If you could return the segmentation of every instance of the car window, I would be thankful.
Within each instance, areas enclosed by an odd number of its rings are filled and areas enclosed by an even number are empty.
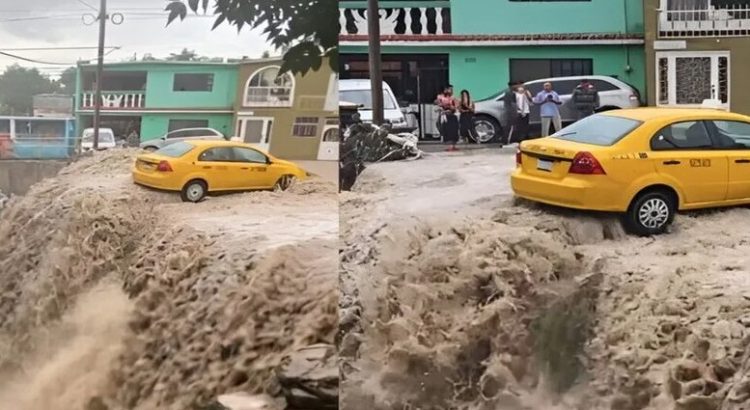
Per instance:
[[[361,109],[366,110],[372,110],[372,98],[370,90],[343,90],[339,92],[339,100],[357,104],[362,106]],[[384,98],[384,109],[398,109],[391,98]],[[388,92],[384,89],[384,95]]]
[[[525,85],[525,88],[530,91],[533,97],[534,96],[540,92],[543,88],[543,82],[538,82],[534,83],[530,83]]]
[[[619,87],[618,87],[611,83],[607,81],[601,80],[593,80],[592,82],[597,91],[603,92],[604,91],[610,91],[619,90]]]
[[[186,131],[178,130],[179,131],[174,131],[167,134],[167,139],[185,138],[187,136],[187,132]]]
[[[750,149],[750,123],[735,121],[712,121],[714,132],[718,145],[723,148]]]
[[[713,145],[705,125],[702,121],[687,121],[675,123],[663,128],[652,137],[651,146],[652,150],[671,150],[688,149],[709,148]]]
[[[554,91],[561,95],[568,95],[572,94],[573,90],[581,83],[576,80],[566,80],[554,81],[553,79],[552,83]]]
[[[554,138],[581,143],[603,146],[612,146],[624,137],[642,124],[642,122],[636,120],[614,116],[601,114],[591,116],[587,117],[564,128],[551,136]]]
[[[231,147],[216,147],[214,148],[210,148],[200,154],[198,160],[201,161],[228,162],[234,161],[234,153]]]
[[[237,161],[242,162],[263,163],[263,164],[267,163],[267,158],[264,154],[252,149],[237,147],[233,147],[234,154]]]
[[[166,146],[156,151],[157,154],[165,156],[170,157],[176,158],[181,157],[189,152],[195,148],[194,146],[186,142],[177,142]]]

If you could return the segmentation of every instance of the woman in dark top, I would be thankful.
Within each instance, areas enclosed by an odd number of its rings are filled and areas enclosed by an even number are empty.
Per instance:
[[[460,135],[467,143],[471,140],[478,142],[478,140],[474,126],[474,114],[475,108],[473,100],[471,98],[470,93],[466,90],[461,90],[461,98],[458,106],[458,110],[460,114],[459,123]]]

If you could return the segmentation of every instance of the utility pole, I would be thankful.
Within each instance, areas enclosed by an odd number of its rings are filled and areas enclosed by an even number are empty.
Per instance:
[[[96,77],[96,82],[94,122],[94,134],[93,149],[97,151],[99,142],[101,99],[103,68],[104,47],[105,39],[105,28],[108,17],[106,9],[106,0],[100,0],[99,19],[99,32],[98,55],[98,59]]]
[[[369,68],[371,84],[373,122],[376,125],[382,125],[384,120],[383,103],[383,94],[380,45],[380,29],[379,20],[380,16],[378,0],[368,0],[367,18],[368,22],[369,48]]]

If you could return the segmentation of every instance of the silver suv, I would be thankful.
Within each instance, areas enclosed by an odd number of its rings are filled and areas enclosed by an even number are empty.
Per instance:
[[[191,140],[225,140],[227,139],[223,134],[216,130],[211,128],[186,128],[172,131],[159,138],[145,141],[140,144],[140,148],[149,151],[155,151],[167,145],[182,141]]]
[[[534,96],[542,90],[544,82],[551,82],[555,91],[559,94],[563,103],[560,107],[562,119],[564,126],[573,122],[577,119],[577,114],[571,100],[572,92],[582,79],[588,79],[599,92],[600,100],[600,106],[597,112],[625,108],[635,108],[641,105],[641,97],[637,89],[622,81],[608,76],[591,76],[560,77],[541,79],[526,82],[525,86]],[[484,100],[476,102],[475,109],[475,122],[479,143],[499,141],[503,129],[508,126],[503,101],[507,88],[497,94]],[[531,126],[541,124],[539,106],[533,105],[531,109],[530,120]]]

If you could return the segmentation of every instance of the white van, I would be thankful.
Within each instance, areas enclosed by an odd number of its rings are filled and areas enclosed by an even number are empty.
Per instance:
[[[113,130],[109,128],[99,128],[99,134],[98,149],[101,150],[113,148],[116,148],[117,146]],[[94,128],[88,128],[83,131],[81,145],[82,151],[88,151],[93,149],[94,135]]]
[[[372,106],[371,83],[369,79],[344,79],[339,81],[339,101],[344,101],[355,104],[360,106],[359,111],[362,122],[372,122]],[[410,127],[391,89],[387,83],[383,81],[384,119],[391,124],[393,132],[408,132],[412,131],[414,127]]]

